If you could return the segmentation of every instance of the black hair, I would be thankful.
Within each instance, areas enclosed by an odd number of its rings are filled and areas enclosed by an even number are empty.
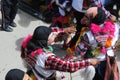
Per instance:
[[[104,23],[105,19],[106,21],[106,16],[105,11],[101,8],[103,7],[98,7],[98,14],[94,17],[96,18],[91,19],[92,21],[91,22],[99,25],[103,23]]]
[[[52,29],[45,26],[38,26],[35,30],[33,34],[33,35],[32,39],[28,42],[27,49],[27,54],[28,54],[32,53],[30,52],[33,51],[39,48],[43,48],[47,47],[47,44],[48,38],[52,30],[50,30]]]

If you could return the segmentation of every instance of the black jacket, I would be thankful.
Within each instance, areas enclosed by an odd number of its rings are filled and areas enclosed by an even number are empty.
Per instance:
[[[11,6],[17,5],[18,1],[19,0],[0,0],[2,1],[4,5]]]

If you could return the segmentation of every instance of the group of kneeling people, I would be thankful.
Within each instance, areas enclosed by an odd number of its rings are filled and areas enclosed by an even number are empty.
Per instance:
[[[100,7],[91,7],[86,11],[84,16],[80,21],[80,23],[84,25],[81,30],[78,34],[74,34],[79,36],[77,40],[75,45],[71,47],[69,47],[72,41],[71,40],[68,44],[67,51],[74,56],[74,55],[78,55],[82,57],[81,58],[76,60],[68,60],[61,58],[54,54],[54,50],[51,45],[53,45],[55,39],[59,33],[71,33],[76,32],[76,28],[72,26],[71,27],[63,28],[54,27],[40,26],[36,27],[33,34],[28,35],[22,42],[21,49],[21,57],[25,62],[27,66],[30,77],[25,73],[21,71],[20,72],[25,74],[21,76],[23,77],[18,80],[62,80],[65,76],[61,73],[64,72],[68,72],[73,73],[77,71],[80,73],[81,78],[80,80],[90,80],[119,80],[119,74],[118,67],[116,62],[116,58],[117,56],[115,53],[115,46],[118,39],[119,33],[119,28],[117,24],[113,21],[109,19],[106,19],[106,16],[104,12]],[[19,70],[15,69],[11,71],[6,75],[6,80],[13,80],[18,77],[21,77],[19,76],[14,77],[14,79],[13,79],[9,77],[13,77],[10,72],[18,71]]]

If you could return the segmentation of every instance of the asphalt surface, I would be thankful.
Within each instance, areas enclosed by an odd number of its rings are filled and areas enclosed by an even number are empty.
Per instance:
[[[34,30],[37,26],[42,25],[48,26],[50,25],[40,20],[35,18],[28,14],[20,10],[19,9],[16,17],[15,20],[16,24],[17,22],[17,27],[13,28],[15,30],[12,32],[7,32],[0,30],[0,80],[6,80],[4,79],[7,72],[11,69],[16,68],[21,69],[25,71],[26,71],[26,69],[23,64],[22,59],[20,57],[20,48],[21,42],[24,37],[29,34],[32,34]],[[72,80],[81,80],[80,76],[79,78],[79,73],[75,73],[71,74],[72,76]],[[120,71],[120,54],[118,51],[117,56],[118,56],[117,60],[119,68]],[[68,73],[64,74],[66,75],[66,78],[63,80],[70,80],[70,74]],[[60,55],[58,56],[64,55],[64,51],[58,49],[57,51],[61,53],[57,55]],[[0,21],[1,19],[1,13],[0,15]]]

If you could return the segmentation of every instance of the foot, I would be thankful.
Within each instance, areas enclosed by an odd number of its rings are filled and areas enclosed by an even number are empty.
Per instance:
[[[9,25],[12,27],[16,27],[17,26],[15,22],[11,22]]]
[[[14,30],[8,26],[4,28],[2,28],[2,29],[7,32],[12,32]]]

